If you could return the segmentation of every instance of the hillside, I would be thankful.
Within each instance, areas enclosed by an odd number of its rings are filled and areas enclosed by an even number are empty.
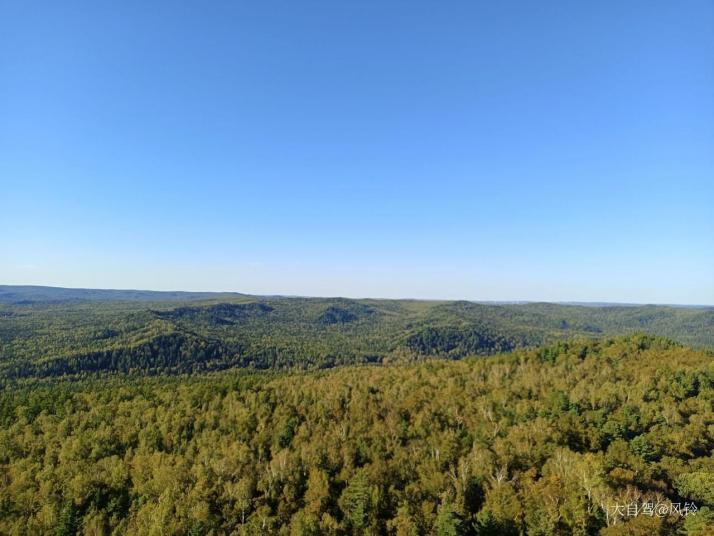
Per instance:
[[[0,297],[0,378],[46,377],[93,372],[152,373],[196,372],[238,367],[261,369],[328,368],[344,364],[412,361],[432,357],[456,359],[473,354],[484,355],[580,337],[589,338],[643,332],[666,337],[691,346],[714,348],[714,309],[659,306],[588,306],[540,303],[514,304],[403,300],[355,300],[340,298],[299,298],[145,292],[2,287]]]
[[[0,534],[278,534],[591,535],[713,534],[714,530],[714,354],[658,338],[633,336],[590,343],[566,343],[505,355],[392,366],[360,366],[291,374],[234,370],[188,377],[92,378],[82,381],[36,380],[0,391]],[[657,507],[658,514],[626,515],[630,505]]]
[[[241,296],[237,293],[231,293],[167,291],[129,290],[95,289],[82,289],[40,286],[22,286],[0,285],[0,304],[13,304],[50,303],[88,301],[171,301],[219,298],[227,298]]]

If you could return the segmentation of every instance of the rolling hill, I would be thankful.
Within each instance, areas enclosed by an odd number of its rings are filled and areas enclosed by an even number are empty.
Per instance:
[[[0,376],[6,378],[40,377],[99,372],[124,373],[186,373],[238,367],[286,369],[327,368],[347,364],[415,361],[428,357],[458,359],[471,354],[485,355],[574,338],[595,338],[640,332],[667,337],[695,347],[714,348],[714,307],[579,305],[544,303],[489,304],[464,301],[362,300],[339,298],[270,297],[228,294],[66,289],[0,286]]]

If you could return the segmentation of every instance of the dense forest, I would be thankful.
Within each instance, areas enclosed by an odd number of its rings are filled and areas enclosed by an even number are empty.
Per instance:
[[[666,337],[691,346],[714,348],[714,308],[651,306],[586,306],[540,303],[512,304],[402,300],[363,300],[315,298],[259,297],[236,294],[178,293],[57,289],[41,287],[0,287],[0,378],[52,377],[100,372],[157,374],[162,373],[191,373],[236,368],[295,370],[332,367],[345,364],[405,362],[431,357],[458,359],[473,354],[486,355],[580,337],[625,335],[640,332]]]
[[[83,377],[8,380],[0,394],[0,534],[136,534],[281,534],[588,535],[714,534],[714,352],[686,347],[667,339],[635,334],[622,338],[557,343],[545,347],[459,361],[429,359],[416,363],[350,366],[327,370],[282,372],[238,369],[189,375],[148,376],[99,374]]]
[[[714,308],[698,307],[475,303],[471,302],[264,297],[230,294],[55,289],[40,287],[0,287],[0,534],[105,535],[226,535],[231,534],[354,535],[711,535],[714,528]]]

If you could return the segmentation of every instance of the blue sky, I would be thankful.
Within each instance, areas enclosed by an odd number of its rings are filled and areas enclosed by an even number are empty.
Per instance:
[[[0,283],[89,287],[243,291],[255,293],[504,300],[573,300],[714,304],[714,5],[711,1],[493,2],[2,2],[0,12]]]

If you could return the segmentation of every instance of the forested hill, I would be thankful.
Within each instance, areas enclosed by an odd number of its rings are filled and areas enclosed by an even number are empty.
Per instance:
[[[38,286],[16,286],[0,285],[0,304],[56,303],[60,302],[85,301],[172,301],[235,297],[242,295],[238,293],[193,292],[173,291],[122,290],[106,289],[84,289]]]
[[[682,308],[663,306],[585,306],[539,303],[494,305],[462,301],[372,300],[270,297],[92,290],[50,289],[43,287],[0,287],[0,378],[46,377],[97,372],[177,373],[206,371],[237,367],[286,369],[291,368],[327,368],[345,364],[411,361],[430,356],[455,359],[474,354],[484,355],[578,337],[593,338],[637,332],[666,336],[688,345],[714,348],[714,308]]]
[[[50,379],[0,390],[0,534],[253,535],[450,535],[479,536],[556,535],[705,536],[714,534],[714,354],[656,338],[634,336],[591,343],[568,343],[492,357],[391,366],[364,366],[288,374],[234,370],[191,376],[88,378],[81,382]]]

